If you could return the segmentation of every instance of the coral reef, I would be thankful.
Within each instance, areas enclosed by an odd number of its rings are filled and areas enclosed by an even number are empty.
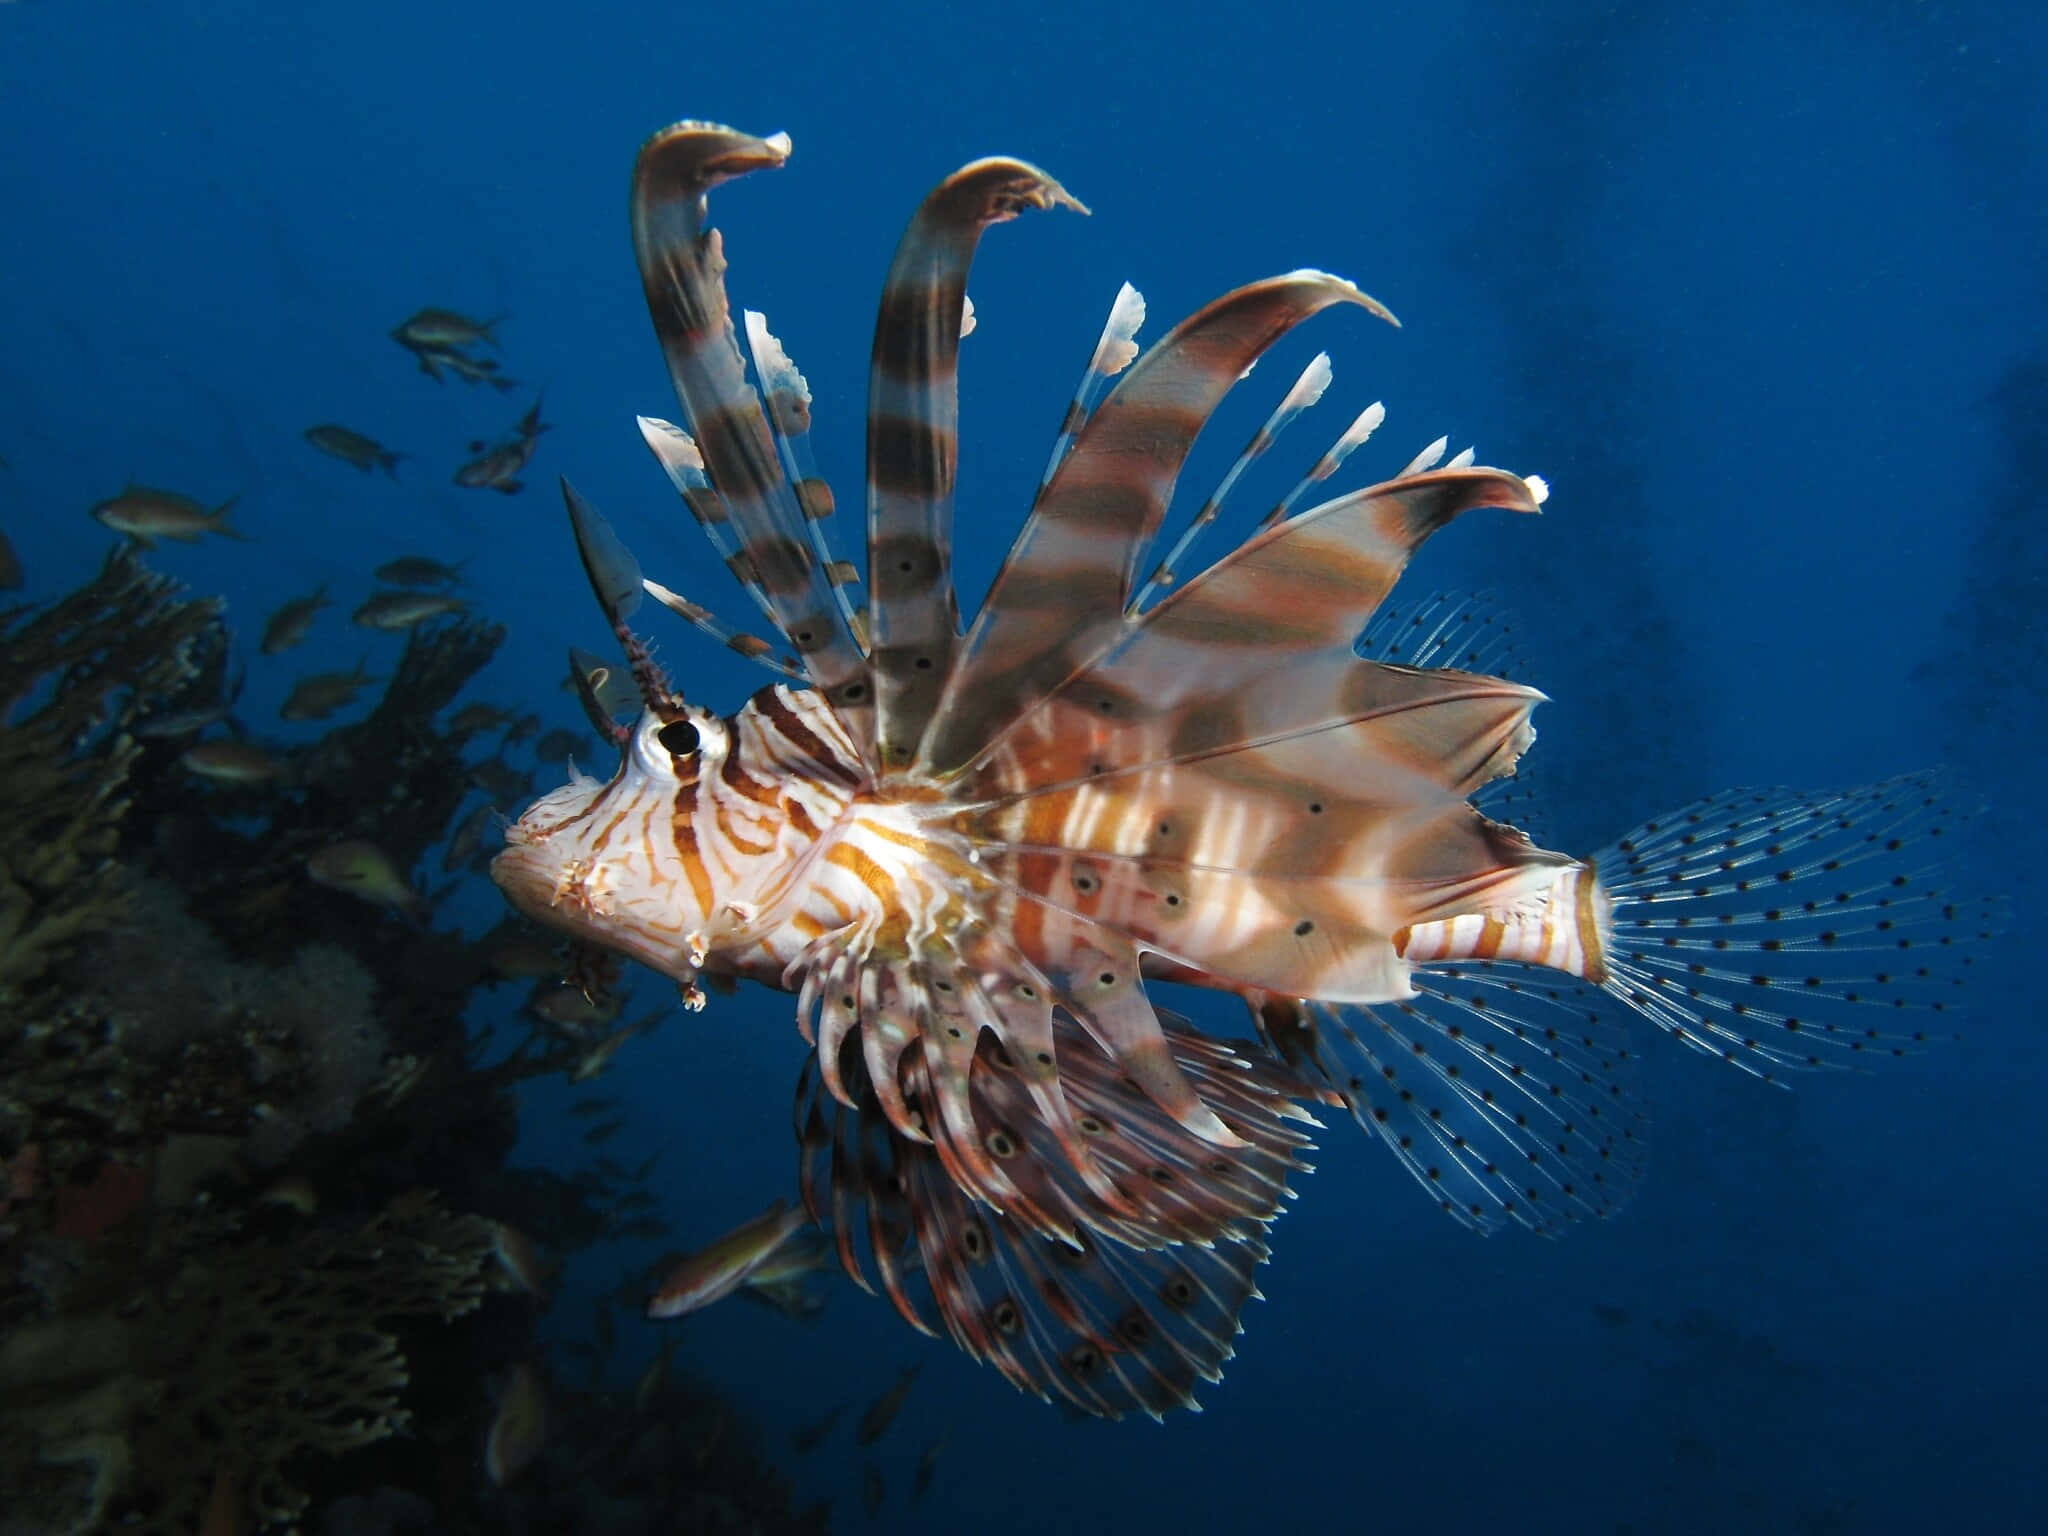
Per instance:
[[[110,923],[120,912],[123,884],[111,864],[127,805],[124,791],[141,747],[123,728],[146,706],[175,692],[196,674],[193,643],[218,618],[218,602],[182,599],[175,584],[144,569],[129,549],[117,548],[92,581],[38,611],[13,610],[0,624],[0,789],[10,813],[0,825],[0,1018],[24,1006],[24,992],[83,936]]]
[[[307,858],[343,839],[372,843],[401,882],[445,836],[486,769],[524,782],[504,753],[539,721],[476,703],[437,720],[500,643],[501,629],[469,619],[416,627],[377,705],[300,746],[250,744],[281,764],[258,784],[191,773],[180,760],[235,705],[241,666],[216,602],[188,600],[123,547],[80,589],[41,606],[0,611],[0,788],[10,799],[0,849],[0,1536],[96,1531],[487,1531],[507,1525],[594,1530],[818,1530],[822,1514],[799,1515],[719,1392],[678,1385],[644,1418],[599,1388],[558,1394],[537,1459],[510,1488],[492,1485],[478,1458],[494,1409],[492,1383],[546,1367],[537,1334],[548,1292],[506,1254],[566,1254],[620,1231],[611,1186],[645,1181],[653,1162],[597,1180],[506,1166],[519,1132],[518,1084],[537,1074],[590,1078],[659,1017],[585,1027],[531,1017],[513,1046],[465,1021],[480,986],[556,974],[560,956],[516,930],[475,941],[436,921],[433,901],[375,903],[314,882]],[[466,759],[468,737],[503,724],[496,758]],[[456,882],[476,877],[456,858],[443,865]]]
[[[493,1227],[480,1217],[452,1215],[428,1196],[403,1196],[360,1227],[275,1239],[192,1244],[167,1281],[120,1302],[71,1311],[16,1330],[0,1348],[0,1482],[17,1491],[10,1519],[26,1530],[90,1530],[100,1521],[145,1522],[154,1530],[197,1530],[218,1484],[255,1525],[295,1523],[309,1501],[292,1477],[293,1460],[308,1451],[338,1456],[396,1433],[408,1423],[402,1397],[410,1375],[397,1338],[379,1326],[382,1319],[427,1315],[450,1321],[479,1307],[491,1280]]]

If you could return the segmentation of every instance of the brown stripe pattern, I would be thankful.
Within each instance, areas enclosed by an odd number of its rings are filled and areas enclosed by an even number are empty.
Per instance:
[[[752,170],[779,167],[789,154],[787,138],[760,139],[708,124],[684,122],[652,137],[638,154],[630,201],[633,241],[649,312],[710,484],[736,530],[748,564],[744,579],[758,583],[772,617],[819,689],[858,708],[868,691],[866,658],[841,613],[822,563],[814,554],[796,493],[783,471],[760,398],[747,381],[724,285],[725,260],[720,232],[704,226],[706,193],[717,183]]]
[[[870,631],[876,699],[878,764],[885,777],[907,767],[950,670],[957,629],[957,609],[951,569],[953,499],[958,449],[957,358],[968,272],[983,229],[1028,209],[1084,208],[1047,174],[1019,160],[978,160],[949,176],[927,196],[902,236],[885,280],[874,333],[869,382],[867,441]]]
[[[1126,371],[1086,422],[1027,519],[966,638],[919,756],[919,771],[942,780],[969,762],[1021,714],[1106,651],[1120,633],[1138,562],[1160,524],[1187,452],[1223,396],[1264,351],[1301,321],[1336,303],[1355,304],[1381,314],[1380,307],[1351,284],[1324,273],[1304,272],[1253,284],[1220,298],[1177,327]]]

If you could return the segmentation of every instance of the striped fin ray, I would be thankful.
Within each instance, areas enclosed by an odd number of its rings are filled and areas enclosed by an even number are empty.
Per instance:
[[[814,553],[837,600],[842,622],[858,643],[862,643],[862,624],[846,591],[859,578],[856,566],[834,556],[825,525],[836,508],[832,490],[817,469],[809,444],[812,396],[808,383],[778,339],[768,331],[764,314],[750,310],[743,312],[749,348],[766,395],[767,417],[785,472],[794,487]]]
[[[661,418],[642,415],[635,418],[644,441],[722,562],[773,626],[777,622],[775,612],[743,552],[725,502],[712,485],[697,443],[684,429]]]
[[[1414,709],[1438,698],[1493,697],[1506,715],[1482,732],[1509,748],[1480,763],[1460,749],[1439,781],[1466,794],[1508,767],[1527,738],[1526,715],[1543,696],[1526,687],[1439,672],[1437,692],[1403,686],[1393,669],[1357,658],[1354,642],[1421,542],[1454,518],[1477,507],[1536,510],[1526,482],[1497,470],[1467,469],[1384,483],[1330,501],[1250,539],[1129,625],[1113,651],[1058,687],[1003,738],[985,744],[969,783],[979,799],[1016,796],[1149,764],[1181,762],[1324,731],[1400,707]],[[1427,722],[1447,749],[1459,742],[1441,737],[1448,718]]]
[[[1411,603],[1386,603],[1377,608],[1353,648],[1357,655],[1369,661],[1427,669],[1449,669],[1510,679],[1525,671],[1517,648],[1516,625],[1489,594],[1437,592]]]
[[[1024,524],[961,648],[918,760],[923,771],[943,777],[957,772],[1048,694],[1100,657],[1125,631],[1124,611],[1143,552],[1157,531],[1188,450],[1226,391],[1264,351],[1301,321],[1335,304],[1356,304],[1391,321],[1391,315],[1352,284],[1322,272],[1302,271],[1243,287],[1216,300],[1182,323],[1132,365],[1081,427],[1070,450]]]
[[[1995,937],[2000,924],[1996,907],[1952,898],[1942,887],[1943,856],[1955,843],[1965,819],[1937,774],[1915,774],[1835,794],[1808,794],[1782,789],[1729,791],[1652,821],[1600,854],[1594,862],[1613,901],[1607,991],[1680,1040],[1770,1080],[1786,1069],[1853,1065],[1858,1058],[1907,1054],[1953,1033],[1975,955]]]
[[[1127,281],[1120,288],[1087,367],[1070,400],[1033,500],[1041,499],[1107,382],[1129,366],[1139,353],[1135,338],[1145,319],[1145,304],[1141,294]]]
[[[716,184],[754,170],[779,167],[790,152],[786,135],[760,139],[711,124],[682,122],[650,138],[636,158],[630,203],[633,242],[651,318],[707,475],[738,539],[741,579],[758,584],[775,625],[798,653],[812,682],[835,701],[851,689],[857,701],[867,692],[867,660],[843,618],[822,564],[813,553],[797,495],[781,465],[761,400],[747,380],[724,286],[725,259],[720,231],[705,228],[706,194]]]
[[[1331,478],[1355,449],[1364,444],[1385,420],[1384,403],[1374,402],[1362,411],[1300,481],[1267,513],[1258,526],[1261,531],[1278,523],[1290,515],[1296,503],[1310,490]]]
[[[1147,606],[1156,591],[1175,582],[1191,547],[1212,522],[1244,473],[1269,450],[1283,429],[1320,399],[1332,378],[1329,354],[1319,352],[1239,455],[1154,572],[1126,606],[1127,616],[1135,616]]]
[[[1047,174],[1019,160],[992,157],[965,166],[930,191],[901,237],[884,283],[872,344],[867,427],[869,634],[873,679],[877,766],[885,775],[908,765],[939,695],[957,640],[957,606],[951,570],[952,508],[958,449],[957,360],[968,272],[983,230],[1029,209],[1084,208]]]
[[[1387,1146],[1444,1211],[1477,1230],[1491,1231],[1511,1222],[1552,1236],[1574,1221],[1611,1215],[1623,1204],[1640,1178],[1647,1152],[1647,1123],[1640,1099],[1638,1059],[1630,1050],[1622,1018],[1588,987],[1526,965],[1476,963],[1415,977],[1416,995],[1405,1001],[1341,1007],[1288,997],[1250,996],[1263,1038],[1291,1067],[1326,1087],[1367,1131]]]
[[[1508,679],[1521,678],[1527,670],[1518,648],[1517,622],[1488,595],[1438,592],[1411,603],[1385,603],[1377,610],[1353,649],[1367,661],[1431,669],[1447,669]],[[1541,843],[1545,825],[1537,783],[1533,785],[1526,755],[1516,762],[1514,770],[1481,786],[1472,797],[1474,805],[1493,820],[1508,822]]]
[[[759,637],[736,630],[703,606],[649,578],[643,578],[644,591],[665,608],[683,618],[702,633],[726,648],[757,662],[778,675],[800,682],[805,681],[805,674],[793,661],[775,657],[773,646]]]
[[[1116,1065],[1062,1018],[1057,1046],[1067,1082],[1098,1140],[1132,1161],[1133,1193],[1193,1239],[1164,1238],[1151,1218],[1116,1224],[1142,1240],[1134,1247],[1094,1221],[1078,1221],[1067,1239],[1045,1234],[961,1189],[934,1148],[899,1135],[884,1112],[850,1043],[840,1069],[854,1103],[834,1102],[817,1063],[807,1063],[799,1082],[796,1112],[804,1202],[835,1234],[843,1263],[865,1287],[871,1271],[904,1317],[928,1333],[942,1326],[971,1357],[991,1363],[1020,1389],[1106,1418],[1190,1407],[1198,1383],[1219,1379],[1266,1253],[1265,1230],[1280,1209],[1306,1143],[1288,1097],[1302,1089],[1286,1071],[1172,1025],[1170,1039],[1186,1071],[1213,1079],[1218,1102],[1248,1133],[1245,1148],[1227,1152],[1193,1140],[1122,1084]],[[1115,1221],[1068,1168],[992,1039],[983,1040],[972,1071],[975,1124],[1046,1200]],[[931,1088],[920,1063],[909,1063],[901,1086],[912,1104],[923,1105]]]

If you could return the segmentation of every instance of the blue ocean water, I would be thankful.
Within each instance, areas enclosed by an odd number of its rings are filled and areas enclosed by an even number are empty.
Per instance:
[[[765,310],[816,391],[816,454],[845,506],[857,499],[872,303],[902,222],[929,184],[973,156],[1013,153],[1053,171],[1094,213],[1034,215],[989,235],[970,284],[979,326],[963,346],[960,582],[971,601],[1009,542],[1118,281],[1146,293],[1149,337],[1227,286],[1304,265],[1350,276],[1402,317],[1400,331],[1344,314],[1289,342],[1200,449],[1184,484],[1198,495],[1317,346],[1336,357],[1330,417],[1385,397],[1390,421],[1366,453],[1387,473],[1440,432],[1554,488],[1541,520],[1468,518],[1429,547],[1410,584],[1491,590],[1519,617],[1526,678],[1549,692],[1532,761],[1552,846],[1589,850],[1647,815],[1728,784],[1848,785],[1939,762],[1987,809],[1965,884],[2012,897],[2017,934],[2045,844],[2034,814],[2047,573],[2031,493],[2048,461],[2048,14],[2000,3],[1378,5],[1279,14],[1223,4],[1035,7],[1024,17],[922,5],[292,7],[25,0],[0,6],[0,520],[37,596],[82,580],[110,542],[86,510],[132,479],[235,505],[247,542],[165,547],[154,563],[228,602],[246,641],[278,601],[329,581],[338,600],[302,651],[252,663],[243,713],[280,742],[318,733],[274,720],[294,676],[325,665],[388,669],[398,641],[345,625],[376,563],[406,551],[463,561],[467,592],[511,632],[479,691],[575,727],[562,650],[605,645],[552,489],[564,473],[612,519],[651,573],[737,617],[744,607],[645,455],[633,414],[676,415],[625,238],[625,178],[640,140],[679,116],[792,134],[789,167],[716,192],[735,302]],[[1227,1376],[1197,1419],[1071,1424],[842,1284],[816,1327],[731,1305],[680,1324],[679,1358],[776,1431],[874,1396],[911,1360],[926,1367],[880,1457],[897,1528],[1458,1531],[2039,1530],[2043,1239],[2034,1199],[2043,1051],[2036,984],[2018,942],[1990,962],[1965,1039],[1920,1059],[1773,1089],[1674,1047],[1651,1050],[1654,1159],[1632,1207],[1559,1243],[1453,1227],[1349,1124],[1330,1124]],[[656,1188],[683,1242],[703,1241],[789,1190],[788,1094],[801,1054],[787,999],[755,990],[667,1022],[604,1081],[633,1111],[611,1155],[661,1158]],[[430,381],[385,334],[425,303],[496,315],[514,393]],[[503,435],[542,389],[551,426],[517,497],[453,486],[469,440]],[[546,1327],[564,1341],[660,1243],[603,1245],[572,1263]],[[660,646],[693,701],[734,708],[761,675],[676,624]],[[585,1156],[557,1083],[527,1093],[517,1160],[567,1168]],[[862,1463],[844,1430],[790,1472],[855,1530]],[[406,454],[394,481],[315,454],[301,431],[340,420]],[[659,1335],[629,1316],[610,1374],[630,1385]],[[500,911],[480,879],[446,910],[478,932]],[[918,1448],[948,1434],[929,1496],[905,1501]]]

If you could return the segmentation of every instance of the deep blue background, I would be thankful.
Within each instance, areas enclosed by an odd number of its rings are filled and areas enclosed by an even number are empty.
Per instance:
[[[961,572],[971,599],[1016,527],[1065,399],[1121,278],[1147,294],[1151,336],[1226,286],[1304,264],[1352,276],[1404,318],[1399,333],[1350,314],[1319,323],[1263,367],[1187,477],[1198,494],[1316,346],[1335,352],[1337,385],[1275,461],[1304,464],[1365,400],[1387,398],[1390,423],[1353,465],[1388,473],[1439,431],[1555,488],[1542,520],[1465,520],[1420,561],[1413,583],[1491,587],[1523,618],[1525,678],[1551,692],[1537,752],[1553,844],[1589,850],[1647,814],[1729,783],[1843,784],[1945,760],[1986,804],[1993,847],[1967,883],[2010,892],[2021,938],[2044,841],[2032,822],[2042,743],[2044,299],[2048,251],[2048,10],[2015,3],[1371,5],[1041,5],[1002,23],[962,5],[156,5],[27,0],[0,10],[0,518],[41,594],[82,578],[108,542],[85,510],[132,478],[239,503],[250,544],[168,548],[158,563],[230,602],[247,641],[275,602],[329,579],[341,600],[300,653],[253,665],[245,714],[289,741],[273,710],[299,671],[397,652],[344,622],[374,563],[406,550],[464,559],[476,602],[512,628],[483,692],[576,723],[557,682],[563,645],[604,640],[566,543],[552,477],[569,472],[669,583],[750,621],[639,445],[632,414],[676,415],[629,258],[623,193],[639,140],[680,115],[793,134],[790,167],[716,193],[736,303],[764,309],[816,389],[820,462],[855,505],[871,304],[901,222],[929,183],[972,156],[1011,152],[1044,165],[1095,208],[995,230],[973,275],[980,328],[964,345]],[[1070,1425],[842,1285],[815,1329],[732,1304],[683,1324],[682,1356],[777,1430],[878,1392],[905,1360],[929,1362],[881,1459],[905,1528],[1533,1530],[2039,1529],[2043,1365],[2039,982],[2005,955],[1963,1042],[1926,1059],[1776,1091],[1675,1049],[1653,1051],[1654,1163],[1632,1209],[1560,1243],[1453,1228],[1349,1125],[1331,1125],[1225,1385],[1166,1427]],[[788,1094],[800,1052],[786,1000],[757,992],[672,1021],[603,1083],[635,1101],[621,1162],[665,1148],[659,1188],[684,1241],[706,1238],[789,1188]],[[498,312],[509,371],[545,390],[549,433],[520,498],[453,488],[466,440],[505,431],[531,399],[425,380],[384,333],[422,303]],[[663,647],[694,698],[732,707],[760,677],[675,625]],[[340,419],[410,454],[396,485],[315,454],[300,431]],[[552,1321],[569,1338],[645,1245],[579,1260]],[[859,1462],[845,1426],[798,1474],[855,1528]],[[553,1085],[533,1093],[522,1157],[570,1168],[582,1154]],[[912,1517],[902,1501],[918,1448],[951,1423],[936,1487]],[[613,1377],[630,1383],[654,1331],[629,1317]],[[495,913],[482,888],[458,907],[478,929]]]

